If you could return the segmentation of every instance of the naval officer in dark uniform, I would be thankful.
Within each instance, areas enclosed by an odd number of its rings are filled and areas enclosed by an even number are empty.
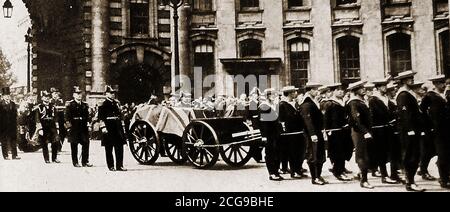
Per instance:
[[[58,125],[58,121],[56,113],[56,108],[51,103],[51,94],[46,91],[41,92],[42,103],[38,105],[35,115],[36,115],[36,130],[38,130],[38,134],[39,136],[38,141],[42,146],[44,159],[47,164],[51,163],[50,162],[48,146],[49,142],[51,144],[52,158],[52,162],[57,163],[61,163],[57,158],[57,156],[60,144],[59,130]]]
[[[368,106],[364,99],[364,97],[366,94],[364,86],[367,83],[364,81],[361,81],[350,84],[348,89],[351,93],[351,97],[347,104],[347,109],[349,116],[349,123],[352,128],[352,137],[354,144],[356,148],[355,156],[356,162],[360,170],[360,186],[367,189],[371,189],[375,188],[368,182],[368,173],[370,166],[370,146],[368,142],[373,142],[372,129],[372,123],[370,111]]]
[[[71,145],[72,161],[74,167],[81,167],[78,160],[78,145],[80,144],[82,147],[82,167],[92,167],[92,164],[89,163],[89,144],[90,146],[88,123],[90,122],[89,117],[89,108],[88,104],[82,101],[82,92],[79,87],[75,87],[74,90],[73,97],[74,99],[66,104],[65,115],[66,127],[68,134],[68,140]]]
[[[328,154],[331,161],[333,165],[332,172],[335,177],[340,181],[352,181],[345,173],[345,162],[350,160],[352,158],[353,152],[354,147],[351,138],[351,134],[350,129],[348,123],[348,116],[347,112],[345,108],[344,95],[345,95],[342,84],[338,83],[330,86],[329,87],[333,95],[328,99],[328,105],[325,110],[324,119],[324,123],[326,132],[328,139]]]
[[[322,171],[323,165],[326,161],[325,144],[323,136],[323,115],[319,104],[317,100],[319,93],[318,88],[322,86],[317,83],[308,82],[306,86],[306,93],[303,98],[303,99],[299,104],[299,111],[305,125],[305,135],[307,149],[306,152],[306,156],[310,170],[311,175],[312,179],[312,184],[317,185],[324,185],[329,183],[322,177]]]
[[[414,180],[420,161],[420,138],[422,129],[420,117],[421,117],[419,106],[415,95],[411,89],[411,87],[414,83],[414,76],[416,73],[412,71],[408,71],[400,73],[395,79],[399,81],[401,86],[396,97],[398,112],[398,124],[400,136],[400,140],[402,145],[402,162],[404,166],[406,179],[406,187],[407,191],[422,192],[426,190],[417,185]]]
[[[284,180],[278,171],[279,166],[280,162],[278,135],[277,126],[278,128],[278,115],[277,106],[275,100],[278,95],[275,89],[265,89],[264,94],[265,98],[261,100],[261,102],[258,108],[259,116],[259,123],[262,136],[266,143],[265,150],[265,157],[266,164],[269,174],[269,179],[273,181],[280,181]]]
[[[394,131],[391,125],[393,118],[393,114],[391,114],[389,108],[392,107],[392,103],[387,95],[387,89],[388,79],[381,79],[373,82],[376,88],[373,92],[371,97],[369,100],[369,107],[370,109],[373,127],[372,126],[373,138],[373,151],[374,155],[371,155],[372,164],[375,164],[376,169],[380,168],[382,183],[385,184],[396,184],[401,182],[394,180],[390,179],[387,170],[386,164],[388,163],[390,154],[390,143],[393,138]]]
[[[295,107],[295,103],[294,101],[297,97],[298,89],[293,86],[287,86],[282,89],[283,96],[280,102],[279,107],[280,136],[280,145],[285,147],[280,149],[286,150],[280,154],[286,154],[288,159],[292,178],[300,179],[306,177],[302,172],[302,161],[304,157],[305,149],[304,130],[303,121]]]
[[[450,108],[448,108],[445,93],[445,75],[440,75],[429,80],[434,84],[434,89],[428,91],[422,100],[421,105],[420,105],[423,113],[427,114],[431,121],[431,127],[434,133],[434,143],[438,158],[437,164],[439,172],[440,178],[440,184],[442,188],[450,189],[449,179],[450,149],[450,132],[448,127],[450,123],[450,120],[448,115]]]
[[[102,136],[102,144],[105,148],[106,157],[107,165],[110,171],[127,171],[123,166],[123,147],[126,143],[125,131],[122,123],[123,119],[120,108],[119,102],[115,99],[115,95],[117,90],[110,86],[107,86],[105,91],[106,99],[99,107],[98,112],[98,119],[102,122],[101,126]],[[113,149],[116,157],[116,164],[114,164]]]

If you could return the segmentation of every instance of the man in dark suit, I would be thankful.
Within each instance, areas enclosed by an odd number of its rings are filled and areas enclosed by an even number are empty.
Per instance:
[[[392,103],[389,99],[387,95],[387,89],[388,79],[381,79],[373,82],[376,88],[373,92],[371,97],[369,100],[369,105],[373,127],[372,126],[373,138],[373,143],[372,147],[374,150],[372,151],[373,155],[371,155],[372,164],[375,164],[375,168],[380,169],[382,182],[384,184],[396,184],[401,182],[389,179],[386,165],[388,162],[390,154],[390,143],[393,136],[394,131],[391,123],[394,118],[389,109]]]
[[[416,73],[412,71],[407,71],[399,74],[395,79],[400,81],[401,86],[399,90],[396,98],[398,110],[398,122],[401,144],[402,142],[402,161],[404,166],[406,178],[406,187],[407,191],[422,192],[426,190],[417,185],[414,178],[420,162],[420,142],[421,130],[420,111],[417,99],[411,88],[414,83],[414,76]]]
[[[435,149],[439,158],[437,163],[439,171],[440,179],[440,184],[442,188],[450,189],[449,179],[450,151],[450,134],[448,126],[450,122],[449,116],[448,116],[450,107],[448,109],[445,93],[445,76],[441,75],[429,80],[434,84],[434,89],[428,91],[422,100],[421,105],[422,112],[428,115],[431,121],[431,127],[434,133],[434,141]]]
[[[89,163],[89,144],[90,146],[89,136],[88,123],[90,122],[89,117],[89,108],[88,104],[82,101],[82,92],[79,87],[75,87],[74,90],[73,97],[74,99],[66,103],[65,115],[66,127],[68,134],[68,140],[71,145],[72,161],[74,167],[81,167],[78,161],[78,144],[82,145],[82,167],[92,167],[92,164]]]
[[[352,181],[345,173],[345,161],[349,161],[352,157],[353,153],[353,143],[352,143],[350,130],[348,126],[348,116],[345,107],[345,103],[343,99],[344,95],[343,85],[339,83],[329,86],[332,93],[332,97],[328,99],[328,105],[325,110],[324,119],[324,124],[328,139],[328,154],[331,161],[333,165],[332,171],[334,176],[340,181]]]
[[[369,153],[370,151],[369,147],[368,142],[373,142],[372,129],[372,123],[370,111],[364,99],[364,97],[366,94],[364,86],[367,83],[363,81],[361,81],[350,84],[348,90],[351,91],[351,95],[350,99],[347,104],[347,109],[349,116],[349,123],[352,128],[352,136],[353,142],[356,148],[355,158],[359,168],[360,168],[360,187],[368,189],[372,189],[374,188],[368,181],[368,173],[370,166],[370,157]]]
[[[54,106],[50,103],[51,94],[46,91],[41,92],[42,103],[38,105],[35,115],[36,115],[36,130],[38,130],[39,139],[38,137],[39,142],[42,146],[45,163],[50,164],[48,145],[50,142],[52,151],[52,161],[55,163],[61,163],[57,158],[58,151],[60,143],[58,124],[57,126],[58,121],[56,114],[56,110]]]
[[[293,86],[287,86],[282,89],[283,96],[280,102],[279,107],[279,118],[281,134],[280,135],[280,145],[285,147],[280,149],[286,150],[280,154],[286,154],[288,159],[291,172],[291,177],[293,178],[300,179],[306,177],[302,172],[302,160],[304,157],[305,149],[304,130],[303,121],[295,107],[294,99],[296,99],[297,95],[298,89]]]
[[[107,86],[105,91],[106,99],[99,107],[98,112],[98,118],[102,123],[100,128],[103,134],[102,137],[102,144],[105,148],[106,157],[107,165],[110,171],[127,171],[123,166],[123,147],[126,143],[125,131],[122,123],[123,119],[120,108],[119,102],[115,98],[115,94],[118,91],[110,86]],[[116,157],[116,165],[114,168],[114,164],[113,149]]]
[[[277,129],[278,125],[278,112],[274,101],[277,95],[274,89],[266,89],[263,95],[266,96],[262,99],[258,108],[259,116],[259,123],[262,136],[266,143],[265,150],[265,158],[266,164],[269,174],[269,179],[273,181],[280,181],[285,180],[281,176],[278,170],[280,163],[278,140],[278,133]]]
[[[18,157],[17,148],[17,116],[18,116],[16,104],[11,100],[10,91],[9,87],[7,87],[2,89],[2,94],[3,94],[2,98],[3,100],[0,104],[1,111],[0,118],[2,123],[0,139],[2,143],[2,150],[3,156],[5,160],[10,160],[9,155],[9,151],[8,146],[12,153],[12,160],[20,160],[20,157]]]
[[[329,183],[322,177],[322,172],[323,164],[326,160],[325,151],[325,142],[323,136],[323,115],[320,109],[317,100],[319,93],[318,88],[322,86],[317,83],[308,82],[306,86],[306,93],[302,101],[298,104],[300,105],[299,110],[305,125],[305,136],[307,149],[306,152],[308,163],[312,179],[312,184],[317,185],[324,185]]]

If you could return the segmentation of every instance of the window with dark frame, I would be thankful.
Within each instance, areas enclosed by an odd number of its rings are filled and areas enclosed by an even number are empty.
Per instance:
[[[288,0],[288,8],[299,7],[304,6],[303,4],[303,0]]]
[[[400,4],[407,3],[411,2],[411,0],[384,0],[384,3],[388,5]]]
[[[350,36],[345,36],[345,37],[338,39],[337,43],[339,51],[339,58],[340,76],[342,84],[349,84],[361,80],[360,65],[359,38]]]
[[[388,37],[390,60],[391,76],[397,76],[399,73],[410,70],[412,69],[411,50],[411,38],[408,34],[398,33]]]
[[[308,75],[310,63],[310,49],[309,40],[298,40],[291,42],[290,47],[290,51],[289,53],[290,63],[291,83],[292,85],[300,88],[305,86],[308,81]]]
[[[262,42],[256,39],[246,39],[248,40],[241,41],[240,44],[240,54],[242,58],[249,57],[261,57],[262,55]]]
[[[340,6],[344,5],[355,4],[357,3],[357,0],[336,0],[336,6]]]
[[[130,0],[130,32],[132,36],[139,35],[144,35],[149,34],[149,0]]]
[[[214,47],[212,43],[207,43],[201,42],[203,43],[197,43],[194,48],[194,67],[200,67],[202,68],[202,72],[203,78],[207,77],[207,76],[215,74],[215,64]],[[205,93],[211,88],[205,87],[207,88],[203,88],[203,94],[207,94]]]
[[[213,11],[213,0],[193,0],[193,7],[194,11],[204,12],[208,12]]]
[[[259,8],[260,4],[259,6],[259,0],[240,0],[240,6],[241,10],[249,9],[254,8]]]
[[[446,77],[450,77],[450,31],[448,30],[447,30],[439,34],[440,38],[441,49],[441,53],[442,63],[441,61],[442,67],[442,73],[445,74]]]

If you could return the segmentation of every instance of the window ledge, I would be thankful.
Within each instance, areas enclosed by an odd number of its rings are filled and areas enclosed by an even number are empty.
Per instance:
[[[194,10],[193,9],[192,14],[197,15],[216,15],[216,11],[204,11],[198,10]]]
[[[353,4],[337,5],[334,9],[337,10],[341,10],[356,9],[360,9],[361,7],[361,5],[357,3],[353,3]]]
[[[238,12],[241,13],[260,13],[264,12],[264,10],[258,7],[251,7],[247,8],[243,8]]]
[[[306,11],[310,11],[313,9],[309,6],[302,6],[298,7],[291,7],[286,9],[285,11],[292,12],[299,12]]]
[[[385,7],[399,7],[412,6],[412,2],[400,2],[398,3],[386,3],[382,6]]]

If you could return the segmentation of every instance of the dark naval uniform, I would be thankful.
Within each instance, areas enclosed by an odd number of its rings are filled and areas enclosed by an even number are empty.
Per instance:
[[[302,161],[304,157],[305,149],[304,130],[303,121],[295,107],[288,102],[282,100],[279,105],[279,110],[280,134],[280,145],[284,146],[286,151],[281,153],[287,155],[292,174],[302,174]]]
[[[441,184],[445,185],[449,183],[449,178],[450,152],[450,130],[449,126],[450,120],[448,115],[450,109],[447,105],[448,103],[444,96],[436,92],[432,91],[426,94],[422,101],[421,105],[422,111],[428,115],[431,121],[431,126],[434,131],[434,142],[436,149],[438,157],[438,161],[437,163],[441,180]]]
[[[2,126],[0,130],[0,139],[2,143],[2,152],[4,159],[8,158],[9,151],[8,146],[10,146],[13,158],[17,158],[18,154],[17,153],[17,116],[18,116],[16,104],[12,100],[8,103],[2,101],[0,104],[1,112],[0,117]]]
[[[405,89],[401,89],[397,97],[398,115],[398,124],[402,149],[402,162],[404,166],[407,180],[407,184],[414,184],[414,177],[418,168],[419,163],[420,159],[420,145],[421,123],[420,119],[421,115],[419,107],[417,100],[413,94]]]
[[[123,147],[126,143],[125,131],[122,124],[122,120],[123,120],[119,104],[116,100],[111,99],[107,99],[99,106],[98,113],[98,119],[104,123],[102,129],[106,128],[107,132],[103,134],[101,143],[105,148],[107,164],[109,169],[114,169],[114,165],[113,150],[114,148],[116,159],[116,169],[123,169]]]
[[[389,154],[391,173],[391,179],[399,181],[400,180],[401,180],[398,174],[399,174],[399,170],[401,170],[403,166],[401,160],[401,145],[399,133],[398,118],[398,109],[396,103],[394,103],[390,98],[389,107],[389,111],[392,116],[392,119],[391,124],[393,132],[392,136],[390,140],[390,146],[389,150],[390,156]]]
[[[321,178],[323,164],[326,160],[325,149],[325,143],[322,132],[323,128],[323,115],[321,111],[314,101],[309,97],[305,97],[305,98],[302,104],[300,104],[299,110],[302,117],[305,125],[306,139],[306,156],[310,170],[311,176],[313,180]],[[316,136],[318,140],[317,142],[313,142],[312,137]]]
[[[390,113],[389,106],[390,102],[387,96],[384,97],[375,95],[369,100],[369,106],[373,125],[372,129],[373,135],[373,143],[370,157],[372,162],[371,163],[371,167],[376,169],[380,168],[382,178],[388,177],[386,166],[389,160],[390,152],[390,147],[391,139],[393,138],[394,130],[391,124],[394,116]]]
[[[68,140],[71,145],[72,159],[73,165],[78,165],[78,144],[82,144],[82,164],[86,166],[89,162],[89,144],[90,146],[88,125],[89,121],[89,107],[86,103],[82,101],[78,103],[74,99],[66,104],[65,116],[66,124],[68,132]]]
[[[62,148],[63,143],[66,137],[67,133],[65,125],[64,116],[65,105],[63,100],[61,99],[53,99],[52,98],[51,103],[55,108],[55,112],[57,117],[58,122],[57,122],[59,130],[60,143],[59,150],[63,149]]]
[[[262,137],[266,139],[266,146],[265,150],[266,158],[265,158],[268,171],[270,175],[279,175],[278,170],[280,162],[279,156],[278,135],[278,130],[277,132],[278,124],[278,114],[274,106],[270,105],[266,102],[262,102],[259,107],[260,127]]]
[[[325,129],[327,131],[328,139],[328,149],[329,157],[333,165],[333,174],[336,176],[341,176],[345,171],[345,161],[349,161],[352,157],[353,153],[353,143],[351,137],[351,132],[348,126],[348,116],[345,107],[344,103],[336,100],[330,99],[327,107],[325,111],[324,119]]]
[[[355,98],[348,101],[347,108],[349,116],[349,123],[352,128],[352,137],[356,150],[355,156],[356,162],[361,171],[362,177],[361,182],[367,182],[367,175],[370,164],[370,158],[368,146],[368,142],[374,142],[371,140],[369,140],[364,136],[368,133],[372,133],[372,123],[371,116],[369,108],[364,101],[360,99]]]
[[[36,113],[36,123],[42,127],[42,131],[43,135],[38,137],[39,142],[42,146],[43,151],[43,155],[46,162],[49,162],[49,155],[48,144],[51,143],[52,155],[52,161],[57,163],[57,154],[59,147],[60,143],[60,139],[58,133],[58,128],[57,124],[58,122],[56,114],[56,108],[51,104],[46,105],[41,103],[37,108]]]

